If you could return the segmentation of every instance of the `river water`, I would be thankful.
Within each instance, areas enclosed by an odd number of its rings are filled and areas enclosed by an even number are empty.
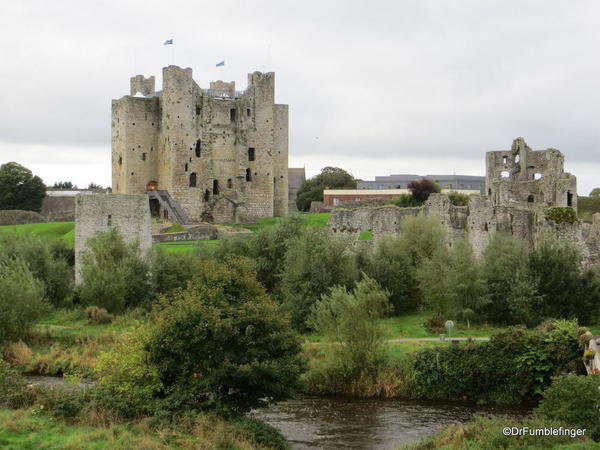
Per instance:
[[[509,416],[522,416],[528,413],[527,409],[484,406],[461,403],[446,403],[415,401],[371,399],[358,399],[339,397],[306,397],[299,399],[283,402],[253,413],[255,417],[269,423],[281,431],[295,449],[372,449],[383,450],[394,449],[403,444],[413,442],[424,436],[432,435],[441,427],[450,423],[465,422],[475,414],[481,414]]]
[[[467,421],[475,414],[499,415],[510,417],[518,417],[529,413],[528,409],[516,407],[483,406],[466,403],[413,401],[386,399],[361,399],[345,397],[325,397],[308,396],[278,403],[252,413],[253,416],[270,424],[279,429],[292,445],[294,449],[302,450],[311,449],[365,449],[390,450],[435,433],[438,429],[447,424]],[[81,389],[92,386],[94,381],[85,379],[73,384],[67,383],[63,378],[44,376],[25,376],[31,384],[45,384],[49,386],[62,386],[68,389]]]

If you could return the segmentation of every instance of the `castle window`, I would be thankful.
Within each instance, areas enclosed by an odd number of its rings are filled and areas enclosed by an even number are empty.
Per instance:
[[[534,180],[538,180],[542,178],[544,176],[540,173],[534,173],[533,178]]]
[[[569,190],[567,193],[567,206],[572,207],[573,205],[573,195]]]
[[[251,116],[251,112],[250,108],[248,108],[246,109],[247,115],[247,117],[250,117]]]
[[[142,160],[145,161],[146,159],[146,153],[142,153]]]
[[[196,187],[197,181],[197,176],[195,172],[194,172],[190,174],[189,181],[189,187]]]
[[[255,148],[248,148],[248,161],[254,161],[255,159]]]
[[[188,170],[188,165],[186,162],[184,169],[185,168],[186,173]]]
[[[131,172],[131,176],[135,175],[134,174],[134,172]]]
[[[219,181],[217,180],[213,180],[213,195],[218,195],[219,193]]]
[[[252,181],[252,175],[251,170],[252,169],[248,168],[246,170],[245,180],[249,182]]]
[[[111,226],[112,224],[112,216],[109,214],[107,217],[107,226]]]
[[[502,164],[507,164],[507,156],[503,156],[502,159]]]
[[[232,108],[231,110],[230,108],[230,120],[231,122],[235,122],[236,118],[236,109]]]
[[[517,154],[515,157],[515,163],[519,163],[520,161],[520,155]]]
[[[533,203],[534,201],[534,195],[529,195],[527,199],[528,204],[529,203]]]
[[[195,112],[196,110],[196,115],[199,116],[200,116],[201,112],[201,107],[198,105],[196,105]]]
[[[491,189],[488,189],[488,196],[491,196],[492,194],[492,193]]]
[[[133,122],[132,125],[135,126],[135,122]]]
[[[198,139],[195,146],[195,153],[196,157],[200,157],[201,155],[201,141],[202,140]]]
[[[227,182],[227,188],[232,188],[232,179],[228,179]]]
[[[120,165],[122,165],[122,158],[123,157],[119,156],[118,163]]]
[[[206,190],[205,190],[204,194],[203,199],[205,202],[209,201],[210,195],[210,193],[208,189]]]

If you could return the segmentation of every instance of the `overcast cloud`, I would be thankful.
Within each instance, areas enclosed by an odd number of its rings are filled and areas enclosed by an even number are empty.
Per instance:
[[[515,137],[522,135],[535,150],[554,146],[565,153],[568,169],[578,176],[581,195],[600,184],[599,128],[600,88],[600,1],[399,0],[211,1],[3,1],[0,5],[0,74],[3,88],[0,112],[0,163],[16,160],[30,168],[48,183],[70,179],[81,186],[93,182],[110,185],[110,100],[128,94],[130,75],[156,75],[160,87],[162,67],[172,63],[193,69],[196,81],[203,87],[215,79],[235,80],[239,90],[246,87],[246,74],[255,70],[276,71],[276,101],[290,105],[290,166],[305,166],[310,176],[326,165],[340,165],[362,179],[393,173],[447,173],[484,174],[484,151],[508,148]],[[175,40],[175,46],[161,46],[169,37]],[[225,69],[214,67],[221,59],[226,61]]]

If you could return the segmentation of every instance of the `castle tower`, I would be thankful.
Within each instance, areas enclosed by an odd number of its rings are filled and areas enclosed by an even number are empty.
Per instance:
[[[163,91],[154,92],[154,77],[146,78],[139,74],[131,79],[131,95],[112,101],[112,157],[113,191],[120,193],[149,193],[152,213],[184,222],[210,221],[219,223],[248,222],[260,218],[287,214],[288,180],[288,106],[275,103],[274,74],[255,72],[248,75],[248,86],[245,91],[235,91],[235,84],[221,81],[211,82],[209,89],[201,89],[193,79],[191,69],[171,66],[163,68]]]

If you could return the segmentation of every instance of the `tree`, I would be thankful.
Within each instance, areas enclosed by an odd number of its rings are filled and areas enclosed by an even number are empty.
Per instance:
[[[516,324],[537,325],[543,318],[541,309],[542,305],[542,298],[538,293],[538,286],[535,278],[531,276],[529,266],[529,252],[524,242],[519,239],[497,233],[491,240],[483,253],[482,264],[483,275],[486,281],[491,302],[486,306],[486,315],[491,322],[501,324]]]
[[[546,238],[532,251],[529,264],[531,274],[538,283],[538,291],[544,300],[541,305],[542,317],[565,318],[579,317],[584,323],[592,316],[596,319],[600,300],[594,280],[588,273],[586,278],[581,269],[581,255],[579,250],[571,241],[564,239],[554,239]]]
[[[326,167],[322,169],[320,174],[303,182],[298,191],[296,200],[297,206],[300,211],[308,211],[312,201],[323,201],[323,189],[347,188],[356,189],[356,180],[347,172],[341,168],[333,167]]]
[[[281,275],[281,287],[279,295],[281,299],[283,309],[291,315],[292,323],[297,330],[302,331],[307,330],[306,322],[312,306],[322,295],[327,295],[332,286],[339,285],[350,287],[358,277],[353,256],[348,248],[352,245],[349,241],[331,236],[327,230],[312,228],[307,228],[300,236],[291,240],[286,251],[284,269]]]
[[[600,197],[600,188],[595,188],[590,192],[589,197],[597,198]]]
[[[77,189],[77,186],[72,183],[73,182],[67,181],[58,181],[57,183],[56,181],[52,187],[56,189]]]
[[[438,316],[464,319],[468,324],[471,319],[477,318],[482,309],[488,302],[486,285],[481,273],[480,267],[473,254],[472,248],[466,239],[462,239],[455,242],[454,246],[450,249],[443,247],[438,248],[432,257],[424,261],[418,270],[417,275],[424,301],[428,308]]]
[[[385,236],[378,240],[374,251],[369,255],[365,270],[367,274],[375,280],[385,289],[389,292],[389,300],[392,305],[394,314],[399,314],[415,310],[419,306],[420,300],[415,270],[411,263],[411,259],[406,250],[402,248],[401,239],[397,237]]]
[[[289,322],[256,279],[252,263],[244,258],[233,258],[223,262],[205,260],[201,262],[197,274],[184,290],[176,292],[171,298],[164,297],[158,302],[146,349],[151,363],[157,368],[160,381],[164,387],[165,406],[173,409],[212,410],[227,414],[240,414],[274,401],[285,400],[294,394],[299,385],[299,377],[305,366],[300,340],[290,327]]]
[[[95,182],[90,182],[87,188],[87,189],[94,190],[100,190],[104,188],[99,184],[93,183]]]
[[[388,293],[373,279],[366,276],[358,282],[352,292],[341,286],[334,287],[329,294],[314,304],[309,321],[311,327],[321,334],[328,336],[335,345],[328,346],[332,358],[336,364],[348,377],[353,378],[377,369],[384,360],[385,336],[385,331],[379,320],[386,315],[390,308]]]
[[[442,190],[439,185],[431,180],[426,178],[411,181],[408,185],[408,188],[412,196],[418,201],[422,203],[426,201],[431,193],[438,193]]]
[[[78,287],[79,294],[84,304],[99,306],[110,312],[121,312],[127,307],[133,307],[140,306],[149,301],[152,295],[149,265],[145,255],[141,255],[138,242],[126,243],[117,230],[113,228],[108,231],[98,233],[87,241],[88,250],[82,254],[80,272],[82,281]]]
[[[41,211],[42,202],[46,195],[46,188],[40,177],[34,176],[30,170],[14,162],[10,162],[0,166],[0,209],[5,210],[17,209],[22,210]]]
[[[22,259],[7,259],[0,261],[0,343],[17,340],[26,336],[35,322],[45,310],[47,306],[43,299],[44,295],[43,283],[35,278]]]
[[[427,216],[420,214],[418,216],[406,217],[401,224],[400,243],[400,248],[409,255],[412,265],[416,267],[424,260],[432,257],[435,251],[440,248],[445,246],[446,231],[439,217],[435,215]]]
[[[35,278],[43,282],[45,297],[54,307],[64,306],[71,301],[73,279],[72,268],[67,259],[69,251],[62,241],[43,238],[30,234],[3,233],[0,237],[0,259],[20,259],[27,262],[29,269]]]

